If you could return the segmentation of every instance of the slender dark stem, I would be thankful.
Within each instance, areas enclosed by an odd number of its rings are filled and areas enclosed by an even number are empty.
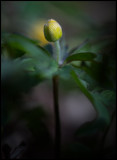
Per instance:
[[[58,96],[58,76],[54,76],[53,79],[53,90],[54,104],[55,118],[55,157],[56,159],[60,159],[60,149],[61,139],[60,124],[59,111]]]

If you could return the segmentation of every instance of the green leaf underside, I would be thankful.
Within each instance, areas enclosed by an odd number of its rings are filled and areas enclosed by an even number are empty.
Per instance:
[[[67,62],[78,61],[93,61],[93,59],[97,56],[93,53],[88,52],[84,52],[82,53],[78,53],[68,57],[66,60]]]
[[[107,109],[105,107],[101,102],[100,100],[99,102],[99,98],[98,100],[95,94],[93,94],[86,89],[88,88],[86,88],[78,77],[76,73],[75,73],[72,69],[71,74],[73,78],[76,82],[81,91],[85,94],[85,96],[89,99],[96,110],[98,115],[98,119],[99,118],[103,121],[108,125],[110,122],[110,116]]]

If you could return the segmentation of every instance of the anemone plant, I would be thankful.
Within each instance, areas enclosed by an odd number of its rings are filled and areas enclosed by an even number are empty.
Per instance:
[[[66,44],[64,39],[62,36],[62,28],[59,23],[52,19],[51,19],[44,25],[43,29],[46,40],[50,42],[47,46],[40,46],[38,42],[36,41],[20,35],[7,33],[3,33],[2,36],[2,85],[4,86],[10,84],[12,87],[16,85],[20,87],[14,87],[17,91],[14,90],[14,94],[18,91],[20,92],[28,89],[44,80],[51,79],[53,84],[53,94],[55,117],[55,157],[60,159],[61,155],[61,127],[60,123],[58,90],[59,86],[59,78],[66,80],[70,79],[74,79],[79,88],[92,104],[97,114],[96,118],[91,122],[86,123],[86,125],[81,126],[76,132],[76,136],[82,136],[88,134],[92,134],[101,130],[104,134],[103,141],[104,142],[109,126],[110,126],[113,114],[109,112],[108,105],[110,105],[112,101],[115,101],[114,97],[115,93],[114,88],[111,90],[108,89],[107,85],[112,84],[108,78],[107,83],[102,89],[100,77],[107,73],[102,74],[101,70],[103,70],[103,55],[99,54],[90,49],[88,50],[82,51],[82,47],[84,49],[87,44],[94,45],[87,38],[84,42],[70,50]]]

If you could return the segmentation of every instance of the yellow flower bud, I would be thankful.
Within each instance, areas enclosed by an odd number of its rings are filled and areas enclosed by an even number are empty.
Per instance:
[[[50,42],[54,42],[58,40],[62,37],[62,28],[61,27],[55,20],[51,19],[49,20],[48,20],[47,24],[44,25],[44,34],[46,39]]]

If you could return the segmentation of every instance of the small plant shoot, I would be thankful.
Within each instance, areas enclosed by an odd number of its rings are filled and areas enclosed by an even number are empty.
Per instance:
[[[105,35],[98,35],[98,31],[93,33],[93,29],[96,28],[96,23],[93,25],[91,20],[81,14],[79,8],[77,11],[81,18],[77,18],[70,8],[73,5],[62,8],[59,3],[50,2],[50,6],[47,1],[48,6],[55,8],[56,12],[60,9],[61,19],[52,17],[40,20],[32,26],[30,37],[25,34],[15,33],[11,27],[8,32],[2,32],[1,39],[1,81],[2,91],[1,118],[2,126],[1,130],[3,142],[1,151],[3,158],[15,159],[24,158],[52,159],[50,158],[60,159],[69,158],[73,159],[92,158],[104,158],[113,155],[112,150],[114,153],[114,146],[108,146],[107,143],[108,135],[113,123],[115,116],[115,85],[115,38],[110,35],[109,37]],[[48,15],[42,3],[42,8],[38,5],[33,8],[33,1],[27,3],[31,4],[26,8],[26,4],[21,8],[23,13],[28,12],[29,16],[33,15],[33,19],[26,24],[33,23],[34,17],[36,18],[36,14],[32,13],[40,12],[37,15]],[[83,104],[87,101],[85,107],[92,111],[93,119],[88,121],[86,117],[90,116],[87,111],[83,110]],[[83,25],[88,35],[81,35],[80,31]],[[90,33],[88,31],[88,23],[93,28]],[[64,117],[65,113],[71,115],[72,119]],[[81,122],[76,120],[82,118],[82,114],[86,116]],[[75,105],[79,109],[82,105],[82,108],[73,112]],[[66,20],[64,23],[64,16],[61,15],[65,12],[66,14]],[[77,27],[79,30],[79,42],[77,35]],[[11,143],[13,135],[15,138],[13,145]],[[83,18],[86,24],[81,23]],[[68,25],[71,25],[71,34]],[[77,102],[75,102],[75,96],[79,96],[76,100]],[[77,104],[80,98],[82,102]],[[76,117],[77,112],[81,112]],[[24,29],[19,26],[20,30]],[[66,126],[65,122],[69,121]],[[52,103],[53,107],[49,107]],[[66,132],[64,132],[65,126],[66,128]],[[40,14],[43,9],[43,14]],[[37,93],[37,88],[40,89]],[[33,95],[33,90],[36,93]],[[27,15],[24,19],[29,17]],[[11,24],[13,20],[11,17]],[[35,96],[33,99],[31,95]],[[71,108],[68,106],[72,104]],[[41,106],[41,100],[43,101]],[[35,106],[39,103],[39,106]],[[34,107],[30,107],[34,104]],[[72,120],[74,115],[74,121]],[[67,4],[72,4],[71,2]],[[111,28],[106,28],[107,30]]]

